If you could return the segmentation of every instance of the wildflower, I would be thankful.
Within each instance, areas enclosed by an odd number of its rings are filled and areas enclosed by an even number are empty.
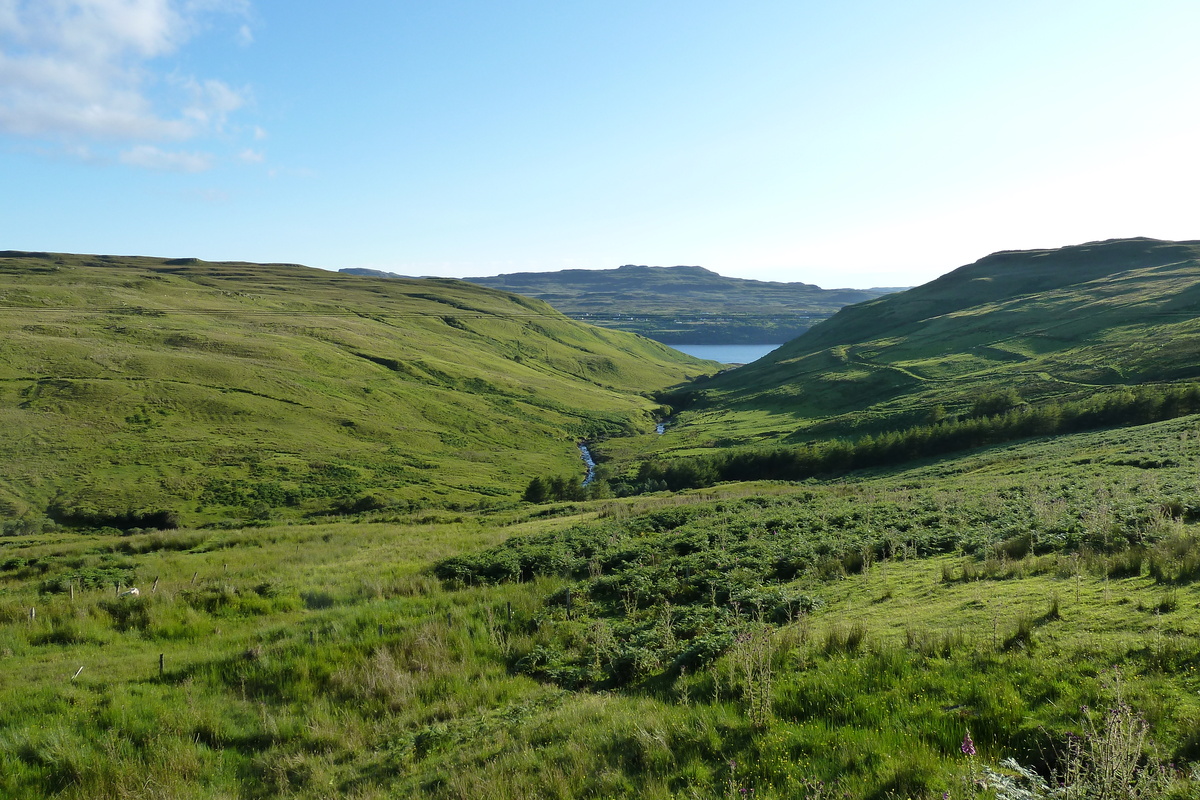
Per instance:
[[[975,745],[968,731],[965,735],[960,747],[961,752],[966,755],[971,756],[977,755]]]

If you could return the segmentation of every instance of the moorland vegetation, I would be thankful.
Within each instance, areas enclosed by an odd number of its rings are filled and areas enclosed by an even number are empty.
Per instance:
[[[1053,782],[1069,773],[1081,798],[1114,767],[1132,780],[1156,781],[1152,797],[1193,797],[1192,765],[1200,758],[1200,626],[1200,541],[1195,534],[1200,431],[1192,418],[994,447],[963,456],[831,482],[729,484],[705,490],[502,510],[390,515],[372,511],[339,523],[114,535],[58,532],[7,538],[0,570],[0,792],[8,796],[117,797],[389,797],[741,797],[1002,797],[998,787],[1022,778],[1006,759]],[[1108,750],[1141,732],[1122,762]],[[115,596],[131,583],[143,589],[137,598]],[[960,750],[969,734],[975,754]]]
[[[87,520],[22,527],[11,513],[0,549],[0,795],[69,797],[777,798],[1195,798],[1200,787],[1200,423],[1189,365],[1187,303],[1163,317],[1167,281],[1184,301],[1200,270],[1175,258],[1192,246],[1140,241],[1116,246],[1167,261],[1113,260],[1106,273],[1151,312],[1144,322],[1120,296],[1095,266],[1086,281],[1043,278],[1029,263],[1088,262],[1080,253],[1007,254],[968,280],[1007,312],[986,322],[991,347],[1027,305],[1059,310],[1041,321],[1078,323],[1072,336],[1041,338],[1037,363],[1009,372],[1000,359],[934,388],[913,362],[910,390],[868,381],[850,411],[811,397],[806,358],[826,359],[850,334],[820,326],[821,347],[749,367],[746,392],[736,392],[738,371],[680,387],[630,341],[628,388],[653,371],[658,395],[620,394],[592,417],[581,395],[577,427],[525,443],[574,451],[574,436],[626,432],[596,441],[597,479],[584,490],[576,451],[555,460],[511,449],[503,496],[388,503],[242,519],[239,505],[176,522],[107,529]],[[922,370],[976,347],[982,306],[965,304],[957,322],[914,316],[915,329],[938,325],[944,336]],[[441,397],[472,404],[469,371],[491,361],[473,354]],[[123,469],[108,458],[71,461],[75,482]],[[425,470],[433,486],[450,486],[460,463],[440,454]],[[1107,356],[1124,380],[1072,381]],[[537,475],[570,499],[520,498]],[[690,465],[712,471],[704,480],[667,484]],[[650,419],[674,411],[664,435],[650,434]],[[279,440],[246,442],[266,461]],[[1061,316],[1064,292],[1089,314]],[[75,403],[59,418],[101,419]],[[56,455],[69,460],[79,440],[62,440]],[[60,340],[76,325],[68,315],[58,321]],[[396,291],[368,281],[364,294]],[[138,438],[153,452],[156,428]],[[315,451],[326,440],[313,420]],[[837,369],[816,378],[837,385]],[[380,365],[354,356],[358,370]]]
[[[895,431],[936,421],[937,415],[966,416],[980,396],[1012,388],[1025,403],[1067,402],[1130,386],[1200,379],[1200,243],[1134,239],[1094,243],[1055,250],[998,253],[916,288],[844,308],[826,322],[747,367],[694,384],[671,399],[681,410],[673,437],[659,443],[683,452],[687,447],[813,440]]]
[[[578,466],[577,440],[652,429],[659,407],[651,392],[717,368],[649,340],[574,323],[543,303],[455,281],[386,280],[342,275],[298,266],[0,252],[0,414],[6,434],[0,444],[0,510],[8,525],[30,530],[49,523],[76,527],[155,528],[225,522],[243,524],[283,518],[304,519],[376,508],[467,507],[507,502],[535,472]]]

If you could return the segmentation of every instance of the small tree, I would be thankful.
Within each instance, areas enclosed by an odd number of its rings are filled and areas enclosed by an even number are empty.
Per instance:
[[[1009,388],[1003,390],[982,395],[972,404],[971,417],[984,417],[1002,414],[1023,404],[1023,401],[1015,389]]]
[[[534,477],[529,483],[524,493],[523,498],[524,502],[537,503],[541,503],[546,501],[547,497],[547,487],[545,481],[539,477]]]

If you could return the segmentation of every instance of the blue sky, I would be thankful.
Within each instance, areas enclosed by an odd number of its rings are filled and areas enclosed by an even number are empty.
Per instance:
[[[1059,246],[1112,237],[1200,238],[1200,103],[1200,4],[1193,0],[948,2],[940,0],[544,2],[314,2],[303,0],[0,0],[0,248],[294,262],[332,269],[356,265],[412,275],[476,276],[515,271],[690,264],[733,276],[853,287],[915,285],[996,250]]]

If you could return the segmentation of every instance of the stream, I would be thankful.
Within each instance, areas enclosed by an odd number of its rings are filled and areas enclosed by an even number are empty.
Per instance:
[[[587,473],[582,486],[588,486],[595,480],[595,469],[596,465],[588,448],[584,443],[579,443],[578,446],[583,460],[587,468]]]
[[[594,482],[595,478],[596,464],[589,449],[585,443],[581,442],[577,444],[581,457],[587,468],[587,472],[582,485],[587,486]],[[656,424],[656,433],[661,436],[665,431],[667,422],[661,422]]]

